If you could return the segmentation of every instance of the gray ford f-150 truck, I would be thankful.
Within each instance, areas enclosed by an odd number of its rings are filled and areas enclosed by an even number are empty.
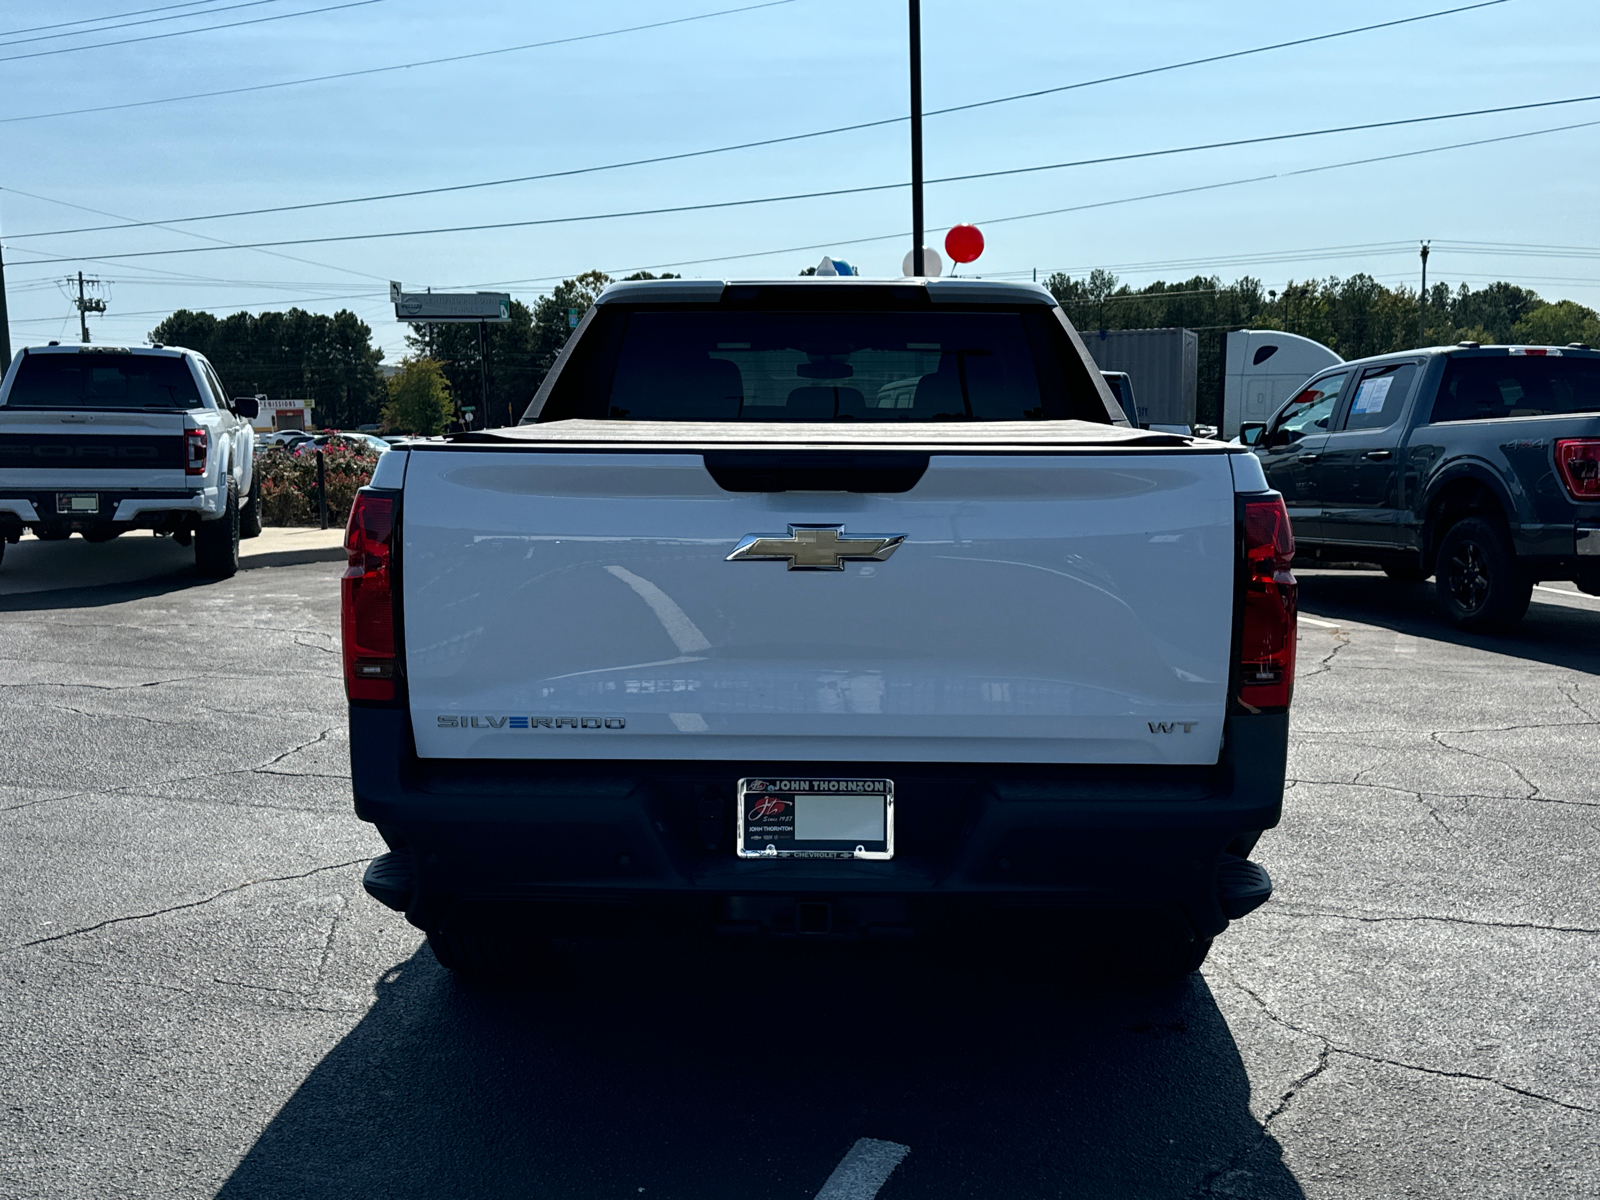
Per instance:
[[[1589,594],[1600,594],[1600,353],[1585,346],[1552,347],[1463,345],[1380,356],[1337,365],[1315,377],[1265,425],[1242,426],[1242,435],[1256,445],[1268,482],[1285,497],[1300,554],[1334,561],[1376,561],[1395,579],[1415,583],[1435,575],[1440,607],[1453,623],[1468,630],[1504,630],[1522,618],[1538,580],[1571,580]]]
[[[1025,931],[1032,951],[1088,945],[1135,972],[1168,974],[1196,968],[1217,932],[1269,898],[1270,879],[1247,855],[1280,816],[1296,638],[1288,516],[1246,448],[1130,428],[1054,299],[1038,286],[959,281],[838,280],[747,283],[673,281],[614,285],[584,317],[518,427],[410,445],[385,454],[349,518],[342,624],[356,810],[391,847],[365,873],[367,891],[426,931],[438,960],[459,971],[494,971],[528,961],[529,947],[553,936],[680,930],[820,938]]]

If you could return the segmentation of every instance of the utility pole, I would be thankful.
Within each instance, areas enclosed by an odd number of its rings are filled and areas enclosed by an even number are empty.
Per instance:
[[[11,357],[11,347],[9,335],[9,325],[4,276],[3,252],[0,252],[0,374],[3,374],[9,365]]]
[[[913,275],[920,278],[925,276],[924,245],[923,168],[922,117],[920,0],[909,0],[910,96],[913,246]]]
[[[106,301],[102,298],[86,298],[85,291],[86,283],[98,285],[100,280],[86,280],[80,270],[77,275],[77,297],[74,303],[79,311],[82,343],[87,344],[91,341],[88,329],[86,317],[88,311],[104,313],[106,309]],[[69,278],[67,282],[69,288],[73,281]]]
[[[1422,241],[1420,247],[1421,269],[1421,286],[1419,296],[1419,320],[1418,347],[1424,346],[1426,339],[1425,327],[1427,304],[1427,267],[1430,245],[1429,241]]]
[[[487,388],[488,384],[487,359],[486,321],[479,320],[480,381],[480,411],[484,414],[482,420],[485,429],[489,427],[490,412],[488,404]]]

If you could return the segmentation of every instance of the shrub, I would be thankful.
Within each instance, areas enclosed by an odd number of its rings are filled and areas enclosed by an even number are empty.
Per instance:
[[[317,455],[313,447],[297,455],[282,447],[268,447],[258,451],[261,474],[261,509],[263,523],[276,526],[320,524],[317,479]],[[378,453],[352,439],[334,438],[324,449],[330,527],[345,525],[357,490],[369,482],[378,458]]]

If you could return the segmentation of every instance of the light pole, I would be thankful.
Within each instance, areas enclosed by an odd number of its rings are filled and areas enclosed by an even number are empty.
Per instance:
[[[1426,343],[1425,323],[1427,303],[1427,265],[1430,245],[1428,241],[1423,241],[1420,247],[1421,269],[1421,284],[1419,296],[1419,321],[1418,346],[1422,347]]]
[[[9,325],[4,276],[3,251],[0,251],[0,375],[6,370],[11,360],[11,347],[9,335]]]
[[[920,0],[909,0],[910,104],[913,247],[913,277],[925,277],[924,241],[922,122],[922,101],[920,59]]]

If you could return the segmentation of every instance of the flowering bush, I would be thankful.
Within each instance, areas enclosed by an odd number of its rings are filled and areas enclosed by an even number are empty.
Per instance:
[[[298,455],[285,447],[267,447],[257,451],[261,474],[261,514],[264,525],[320,525],[316,447],[308,446]],[[335,437],[323,448],[330,528],[344,526],[357,490],[369,482],[379,454],[355,439]]]

